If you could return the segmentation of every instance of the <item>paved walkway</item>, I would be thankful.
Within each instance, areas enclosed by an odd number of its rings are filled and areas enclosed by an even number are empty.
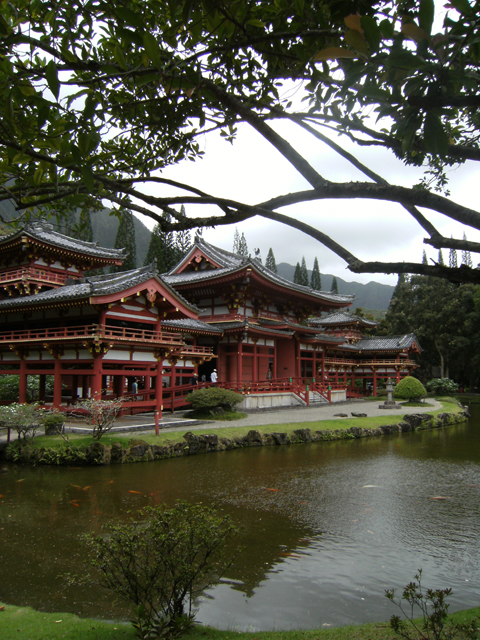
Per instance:
[[[435,406],[422,408],[418,407],[407,408],[402,406],[392,410],[385,410],[379,409],[380,402],[353,401],[344,403],[306,407],[289,407],[276,410],[255,411],[250,413],[244,418],[233,421],[201,421],[184,418],[182,413],[172,414],[164,414],[160,423],[161,431],[211,430],[216,428],[243,427],[257,428],[263,425],[310,422],[333,419],[342,420],[342,416],[337,418],[335,414],[347,414],[350,418],[352,413],[365,413],[368,417],[397,415],[402,416],[409,413],[419,413],[441,409],[441,404],[430,398],[428,403]],[[124,432],[154,432],[155,428],[153,415],[145,414],[141,417],[135,416],[131,417],[127,416],[117,420],[117,430]]]
[[[380,401],[368,402],[359,400],[329,405],[325,404],[308,407],[288,407],[276,410],[255,411],[250,413],[243,419],[232,421],[202,421],[185,418],[182,412],[173,414],[165,413],[160,421],[159,425],[162,432],[205,430],[210,431],[214,429],[234,427],[249,427],[254,428],[272,424],[303,423],[334,419],[339,420],[345,419],[335,414],[347,414],[350,418],[352,413],[364,413],[368,417],[383,416],[387,418],[393,415],[400,416],[413,413],[422,413],[441,409],[441,404],[430,398],[427,402],[433,406],[407,408],[403,406],[390,410],[383,410],[379,408]],[[135,416],[126,416],[117,420],[113,432],[125,434],[144,433],[155,433],[154,414],[143,414]],[[91,429],[81,420],[66,422],[66,432],[88,433]],[[6,433],[0,431],[0,441],[5,441]],[[16,434],[12,434],[12,439],[16,438]]]

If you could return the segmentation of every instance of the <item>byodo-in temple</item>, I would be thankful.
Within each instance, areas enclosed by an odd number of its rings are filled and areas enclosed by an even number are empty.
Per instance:
[[[110,249],[62,235],[45,223],[34,223],[0,239],[0,375],[16,374],[20,375],[19,402],[26,402],[28,376],[39,376],[39,401],[60,408],[90,396],[122,397],[125,411],[135,412],[171,410],[186,405],[193,372],[208,387],[212,370],[217,370],[217,385],[244,393],[246,408],[339,401],[363,393],[370,386],[375,394],[378,381],[392,378],[397,382],[417,367],[413,357],[420,349],[414,334],[386,337],[364,337],[361,332],[374,329],[375,323],[347,312],[354,297],[319,291],[284,280],[256,260],[224,251],[197,237],[191,249],[169,274],[159,274],[155,264],[129,271],[104,272],[120,266],[125,258],[124,250]],[[46,396],[46,376],[54,376],[53,396]]]

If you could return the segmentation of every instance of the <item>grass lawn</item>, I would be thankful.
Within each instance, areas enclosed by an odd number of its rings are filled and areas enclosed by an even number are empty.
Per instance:
[[[70,640],[114,640],[120,638],[127,640],[135,638],[134,630],[129,624],[110,622],[79,618],[71,614],[37,612],[30,608],[5,605],[0,611],[0,637],[4,640],[60,640],[66,638]],[[325,629],[298,631],[247,632],[223,631],[201,626],[197,627],[183,637],[192,640],[391,640],[394,636],[387,622]],[[480,607],[459,612],[450,616],[455,623],[466,622],[480,615]]]
[[[374,428],[379,426],[398,423],[403,418],[402,407],[398,412],[388,413],[379,417],[333,419],[310,422],[263,425],[257,428],[262,433],[280,432],[290,434],[296,429],[307,428],[312,431],[329,430],[334,431],[353,427]],[[118,434],[106,435],[102,437],[101,443],[108,445],[119,441],[126,449],[132,440],[140,440],[149,444],[165,445],[184,441],[183,436],[189,429],[172,432],[160,432],[158,436],[140,432],[132,438],[132,436],[122,436]],[[213,428],[215,424],[213,420],[211,427],[208,423],[200,430],[195,432],[199,434],[206,433],[213,433],[220,437],[232,438],[244,436],[255,427],[236,427],[233,421],[231,427]],[[66,443],[61,436],[38,436],[30,445],[36,447],[64,447]],[[456,400],[452,398],[438,398],[442,403],[442,409],[428,413],[435,415],[443,412],[456,413],[462,411]],[[90,436],[70,434],[69,441],[73,446],[90,445],[93,441]],[[420,407],[428,409],[428,405],[420,403]],[[338,413],[342,412],[341,405]]]

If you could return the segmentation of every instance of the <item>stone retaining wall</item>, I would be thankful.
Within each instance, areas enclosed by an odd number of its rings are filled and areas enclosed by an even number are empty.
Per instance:
[[[307,428],[299,429],[290,434],[275,432],[263,434],[257,430],[251,430],[243,437],[219,437],[214,433],[197,435],[190,431],[183,436],[184,442],[162,445],[150,444],[138,439],[132,439],[126,449],[118,442],[108,446],[100,442],[95,442],[87,447],[76,447],[68,443],[62,448],[51,449],[30,447],[18,441],[7,448],[5,458],[12,462],[33,464],[78,465],[102,465],[152,461],[183,456],[249,447],[292,444],[327,441],[404,433],[412,431],[439,428],[466,421],[467,415],[463,412],[456,414],[442,413],[435,417],[430,414],[413,414],[405,415],[400,423],[372,428],[352,427],[348,429],[311,431]]]

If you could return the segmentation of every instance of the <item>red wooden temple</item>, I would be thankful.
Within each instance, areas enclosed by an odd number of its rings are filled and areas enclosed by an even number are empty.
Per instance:
[[[27,401],[27,380],[30,375],[40,376],[40,401],[59,407],[81,398],[104,394],[123,398],[127,411],[159,411],[184,404],[193,371],[208,382],[214,368],[218,370],[218,384],[252,395],[276,397],[279,403],[285,402],[285,394],[295,395],[308,403],[313,393],[323,400],[332,396],[326,393],[330,386],[339,400],[354,394],[361,379],[361,390],[370,382],[376,391],[377,380],[407,376],[416,365],[411,356],[420,350],[414,335],[374,338],[362,337],[362,331],[376,324],[345,312],[354,297],[316,291],[286,280],[271,272],[257,260],[232,254],[197,238],[193,247],[170,273],[159,275],[155,264],[130,271],[89,276],[84,273],[120,265],[125,257],[123,250],[110,249],[64,236],[45,223],[35,223],[0,239],[0,375],[20,374],[19,402]],[[54,375],[53,398],[46,398],[45,383],[47,375]],[[132,394],[134,379],[140,388]]]

